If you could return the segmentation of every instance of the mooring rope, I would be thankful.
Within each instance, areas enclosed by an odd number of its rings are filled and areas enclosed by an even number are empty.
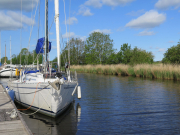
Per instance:
[[[31,113],[27,114],[20,111],[17,111],[20,113],[24,115],[32,115],[38,112],[43,106],[45,102],[45,100],[40,108],[39,106],[39,109],[33,113]]]
[[[35,97],[38,85],[40,85],[38,84],[42,82],[39,82],[37,85],[36,89],[33,100],[31,104],[28,108],[24,109],[17,109],[20,110],[26,110],[30,109],[34,102]]]
[[[36,92],[23,93],[18,92],[14,90],[12,90],[19,94],[32,94]],[[41,91],[48,87],[50,85],[48,85],[46,86],[41,89],[36,91],[37,92]],[[11,88],[13,88],[12,86]]]

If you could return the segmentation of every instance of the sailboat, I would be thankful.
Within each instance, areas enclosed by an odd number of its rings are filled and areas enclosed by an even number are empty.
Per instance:
[[[8,88],[8,89],[12,90],[11,89],[15,91],[15,101],[28,108],[25,110],[31,109],[36,111],[37,112],[47,115],[51,117],[55,117],[63,112],[74,100],[74,93],[76,92],[77,88],[81,88],[78,85],[77,74],[73,79],[70,75],[70,70],[68,70],[66,74],[64,74],[59,70],[55,73],[51,73],[51,66],[48,61],[47,56],[47,55],[49,51],[48,30],[48,0],[45,0],[45,27],[46,25],[45,34],[45,38],[41,39],[45,41],[43,41],[44,46],[40,48],[39,53],[42,49],[43,57],[43,65],[40,71],[20,71],[20,76],[18,80],[13,81],[9,83]],[[59,48],[59,26],[59,1],[55,0],[56,25],[57,41],[57,48]],[[60,64],[59,59],[60,55],[60,49],[57,53],[58,61],[58,69],[60,68]]]
[[[16,69],[20,68],[20,65],[14,65],[12,64],[11,51],[11,36],[10,38],[10,64],[7,64],[6,61],[6,44],[5,47],[5,58],[4,65],[0,67],[0,77],[2,78],[15,77],[16,76],[15,72],[16,74]]]

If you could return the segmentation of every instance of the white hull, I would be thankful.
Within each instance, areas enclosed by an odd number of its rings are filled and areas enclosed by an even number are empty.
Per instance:
[[[0,77],[12,77],[10,76],[15,77],[15,71],[17,70],[13,69],[12,68],[12,72],[11,69],[4,69],[0,70]]]
[[[76,87],[77,83],[69,83],[67,82],[61,85],[60,86],[60,90],[56,90],[46,82],[42,82],[38,84],[38,82],[32,83],[13,83],[12,81],[10,88],[14,90],[15,92],[15,100],[19,103],[27,107],[28,108],[31,106],[30,110],[31,109],[39,112],[52,117],[55,117],[66,109],[70,104],[73,100],[73,98],[72,94]],[[43,88],[48,85],[49,85],[47,88]],[[51,79],[47,79],[47,81],[49,80]]]

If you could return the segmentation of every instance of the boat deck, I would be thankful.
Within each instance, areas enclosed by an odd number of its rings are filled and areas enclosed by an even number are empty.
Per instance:
[[[16,109],[17,112],[17,110],[16,106],[15,106],[13,101],[11,100],[9,96],[5,90],[2,86],[1,84],[0,87],[0,135],[32,135],[32,133],[27,126],[22,117],[18,112],[18,116],[15,118],[14,119],[10,118],[10,114],[5,113],[7,112],[11,112],[14,109]]]

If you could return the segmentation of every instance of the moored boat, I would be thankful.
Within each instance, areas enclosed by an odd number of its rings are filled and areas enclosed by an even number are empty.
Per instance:
[[[53,117],[55,117],[60,114],[73,102],[74,98],[74,94],[77,90],[78,86],[77,74],[75,73],[74,77],[70,76],[70,70],[68,69],[64,71],[68,71],[64,73],[60,71],[60,61],[59,63],[60,57],[60,51],[61,50],[57,49],[58,64],[58,67],[57,72],[52,72],[52,67],[50,63],[47,58],[47,54],[50,52],[51,48],[51,44],[48,40],[48,30],[46,17],[45,22],[46,29],[45,32],[45,38],[40,38],[37,43],[36,49],[36,53],[38,54],[42,53],[43,55],[43,61],[42,68],[39,70],[35,71],[29,70],[31,71],[26,71],[25,68],[22,70],[20,70],[20,75],[18,80],[11,81],[8,86],[8,89],[13,89],[15,93],[15,101],[21,104],[26,107],[28,108],[24,110],[26,110],[31,109],[46,115]],[[57,40],[57,48],[60,48],[59,45],[59,20],[59,7],[56,5],[59,5],[59,1],[55,0],[56,24],[56,33],[58,33]],[[46,16],[47,18],[48,8],[48,0],[45,1],[46,5],[45,10]],[[39,68],[39,66],[37,63],[37,68]]]
[[[42,73],[38,72],[34,73],[24,74],[18,80],[12,81],[10,85],[10,89],[13,89],[15,92],[15,101],[16,101],[26,107],[44,114],[53,117],[55,117],[66,109],[74,99],[74,92],[76,91],[78,84],[77,80],[73,79],[69,80],[62,76],[59,79],[58,77],[52,78],[46,78]]]
[[[16,69],[20,68],[22,66],[18,65],[6,64],[8,65],[4,65],[0,67],[0,77],[3,78],[15,77],[16,75]]]

